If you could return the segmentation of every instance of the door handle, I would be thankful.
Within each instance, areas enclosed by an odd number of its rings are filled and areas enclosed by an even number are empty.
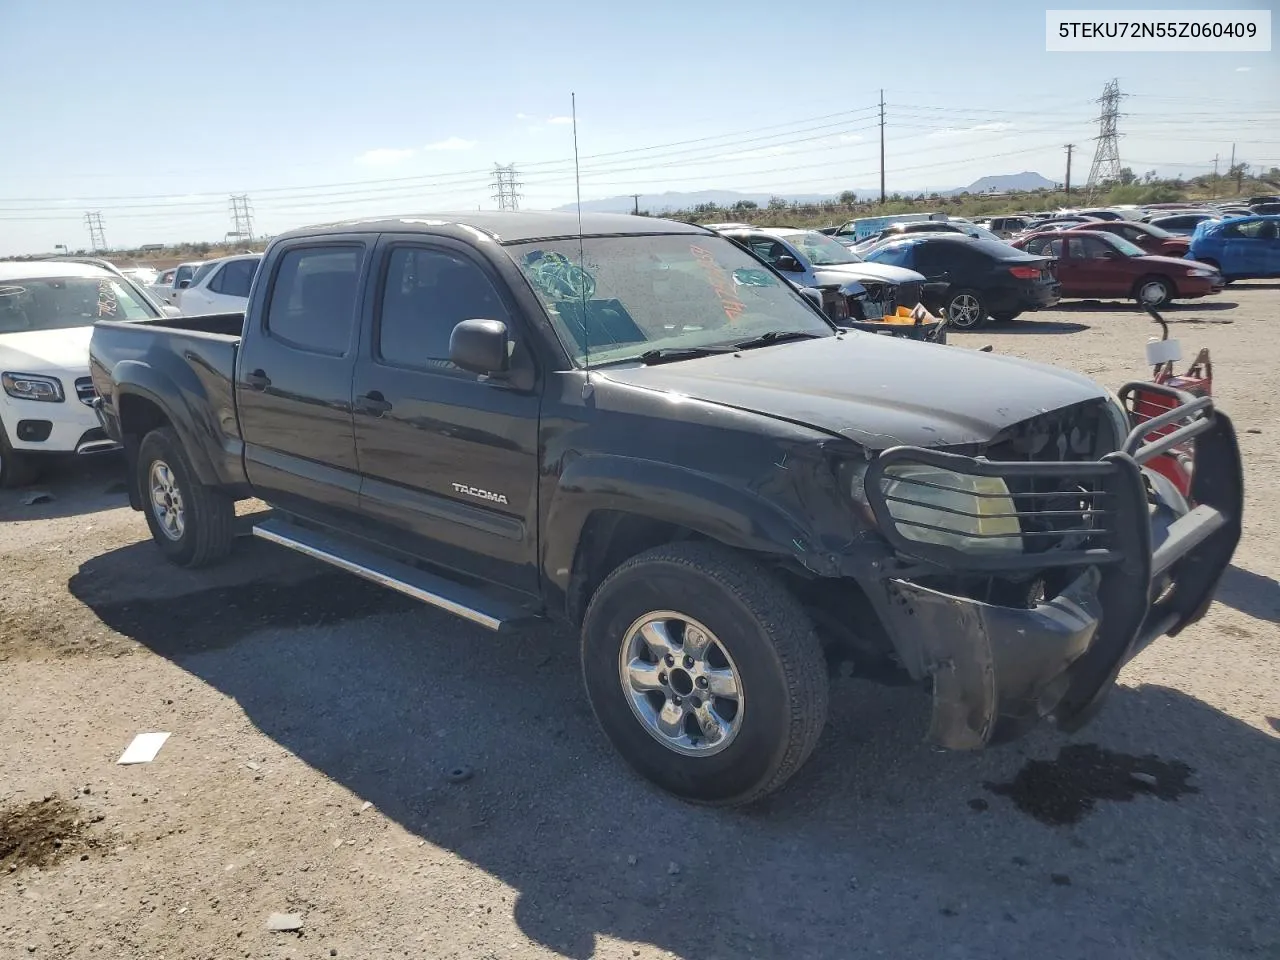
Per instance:
[[[257,369],[245,376],[244,381],[246,385],[255,390],[262,391],[269,387],[272,382],[263,369]]]
[[[392,409],[392,404],[386,400],[381,392],[375,390],[356,398],[356,405],[361,411],[379,417]]]

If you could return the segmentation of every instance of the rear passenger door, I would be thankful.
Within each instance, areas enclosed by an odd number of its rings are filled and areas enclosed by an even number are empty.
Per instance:
[[[525,324],[503,281],[466,245],[449,238],[386,238],[376,256],[376,288],[353,376],[356,446],[362,479],[360,509],[377,530],[377,540],[425,560],[532,594],[538,593],[537,522],[539,396],[535,366]],[[452,365],[448,356],[453,327],[467,319],[499,320],[508,326],[513,374],[506,380],[485,378]]]
[[[246,330],[238,362],[236,394],[247,474],[258,495],[282,509],[338,526],[358,525],[359,476],[356,467],[351,401],[351,380],[355,360],[357,307],[373,237],[336,236],[293,241],[278,249],[269,268],[271,272],[255,289],[249,312],[255,327]]]

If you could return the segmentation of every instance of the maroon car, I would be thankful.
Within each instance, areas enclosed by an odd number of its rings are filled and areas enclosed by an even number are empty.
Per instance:
[[[1108,233],[1122,238],[1139,247],[1148,254],[1169,257],[1185,257],[1189,249],[1190,238],[1173,234],[1158,227],[1143,223],[1122,220],[1120,221],[1106,221],[1083,224],[1077,229]]]
[[[1095,228],[1105,224],[1096,224],[1087,230],[1083,228],[1031,235],[1013,242],[1013,246],[1032,254],[1056,258],[1056,272],[1063,298],[1089,298],[1132,299],[1157,307],[1176,299],[1196,298],[1219,292],[1226,286],[1221,273],[1210,265],[1173,257],[1151,255],[1124,238]]]

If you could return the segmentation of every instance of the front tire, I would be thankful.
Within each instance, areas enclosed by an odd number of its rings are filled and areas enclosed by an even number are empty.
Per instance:
[[[985,305],[977,291],[972,289],[961,289],[949,293],[947,300],[946,313],[949,325],[962,330],[974,329],[983,323],[987,316]]]
[[[715,544],[685,542],[657,547],[628,560],[609,575],[592,598],[583,623],[581,653],[586,690],[599,724],[620,754],[640,774],[682,799],[714,805],[741,805],[755,801],[783,785],[809,757],[826,720],[829,678],[820,645],[805,610],[774,577],[747,559]]]
[[[35,482],[39,476],[39,467],[35,459],[29,455],[14,451],[2,423],[0,423],[0,489],[9,489],[23,487]]]
[[[1176,292],[1172,284],[1166,278],[1155,276],[1148,276],[1140,280],[1135,284],[1134,297],[1138,304],[1158,308],[1166,305],[1174,299]]]
[[[153,430],[143,438],[138,455],[138,482],[145,516],[153,538],[167,559],[176,565],[194,568],[215,563],[229,554],[233,541],[234,502],[218,490],[200,483],[180,441],[172,429],[166,427]]]

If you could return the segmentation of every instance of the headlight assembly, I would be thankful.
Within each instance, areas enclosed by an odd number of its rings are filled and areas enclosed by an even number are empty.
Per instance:
[[[8,395],[17,399],[48,402],[64,402],[63,386],[58,378],[14,372],[2,372],[0,376],[0,382]]]
[[[941,468],[918,464],[906,464],[885,468],[882,486],[885,503],[899,533],[907,539],[941,546],[968,553],[1006,554],[1023,552],[1023,544],[1017,510],[1006,484],[1001,478],[961,474]]]

